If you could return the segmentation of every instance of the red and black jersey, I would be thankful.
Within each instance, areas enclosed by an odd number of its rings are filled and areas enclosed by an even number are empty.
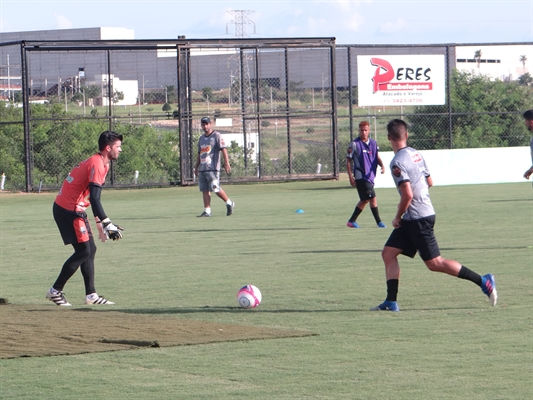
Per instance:
[[[89,184],[92,183],[100,187],[104,185],[107,173],[109,169],[109,164],[104,162],[102,156],[97,153],[74,167],[65,180],[55,200],[56,204],[65,209],[83,213],[90,204],[90,195]]]

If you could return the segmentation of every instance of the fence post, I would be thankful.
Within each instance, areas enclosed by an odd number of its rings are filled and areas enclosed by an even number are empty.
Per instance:
[[[21,81],[22,91],[23,113],[24,138],[25,164],[26,192],[30,192],[32,188],[32,174],[31,151],[30,128],[30,124],[28,86],[28,72],[26,54],[26,45],[25,41],[21,41]]]

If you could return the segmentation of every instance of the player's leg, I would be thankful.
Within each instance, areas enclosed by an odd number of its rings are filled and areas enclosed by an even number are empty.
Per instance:
[[[386,226],[382,221],[379,214],[377,199],[374,192],[374,195],[370,201],[369,200],[370,205],[370,209],[372,213],[378,227],[381,228],[386,228]]]
[[[201,190],[203,200],[204,210],[198,217],[210,217],[211,215],[210,200],[211,202],[210,189],[210,184],[207,173],[201,171],[198,176],[199,188],[200,192]]]
[[[63,290],[67,282],[74,274],[82,263],[90,256],[89,239],[89,232],[86,225],[86,215],[84,216],[71,211],[66,210],[54,203],[53,210],[53,215],[65,245],[70,244],[74,247],[74,252],[64,263],[58,277],[53,285],[47,293],[45,297],[57,305],[64,306],[71,306],[64,297]]]
[[[356,221],[358,217],[362,212],[369,200],[370,200],[367,195],[366,190],[363,179],[359,179],[355,181],[358,194],[360,200],[359,201],[354,209],[354,210],[346,225],[350,228],[360,228]]]
[[[227,216],[232,215],[235,204],[227,195],[225,191],[221,188],[220,181],[218,173],[211,173],[211,190],[221,199],[225,202],[227,210]]]
[[[408,256],[412,258],[416,253],[416,249],[407,236],[404,231],[404,227],[400,227],[392,231],[382,251],[382,257],[385,268],[387,292],[387,296],[384,302],[370,310],[379,311],[400,311],[397,301],[397,296],[399,288],[400,267],[398,257],[401,254]]]
[[[419,240],[417,246],[421,256],[428,269],[434,272],[438,272],[443,273],[463,279],[471,281],[481,288],[483,293],[488,296],[493,306],[497,303],[497,294],[494,276],[490,274],[482,276],[471,270],[454,260],[444,258],[440,255],[440,251],[433,231],[435,219],[434,217],[420,222],[419,226],[420,230],[420,235],[413,240]]]

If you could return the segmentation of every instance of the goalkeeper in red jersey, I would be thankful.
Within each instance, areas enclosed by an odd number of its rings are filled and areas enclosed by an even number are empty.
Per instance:
[[[80,267],[84,281],[86,294],[85,304],[92,305],[115,304],[96,294],[94,280],[94,262],[96,250],[96,245],[86,212],[90,205],[96,222],[100,240],[104,242],[109,239],[118,240],[122,238],[122,228],[112,223],[105,213],[100,200],[101,193],[111,161],[119,158],[123,136],[111,131],[105,131],[100,136],[98,142],[99,152],[74,167],[63,183],[53,205],[53,215],[65,245],[73,245],[74,253],[66,260],[56,281],[47,293],[46,298],[59,306],[72,306],[65,298],[63,291],[65,284]]]

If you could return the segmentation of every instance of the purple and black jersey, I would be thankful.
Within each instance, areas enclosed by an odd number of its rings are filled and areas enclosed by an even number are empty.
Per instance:
[[[357,180],[363,179],[374,184],[378,163],[377,159],[379,148],[376,141],[370,138],[368,142],[364,142],[358,137],[351,142],[348,148],[346,157],[353,160],[353,169],[354,179]]]

